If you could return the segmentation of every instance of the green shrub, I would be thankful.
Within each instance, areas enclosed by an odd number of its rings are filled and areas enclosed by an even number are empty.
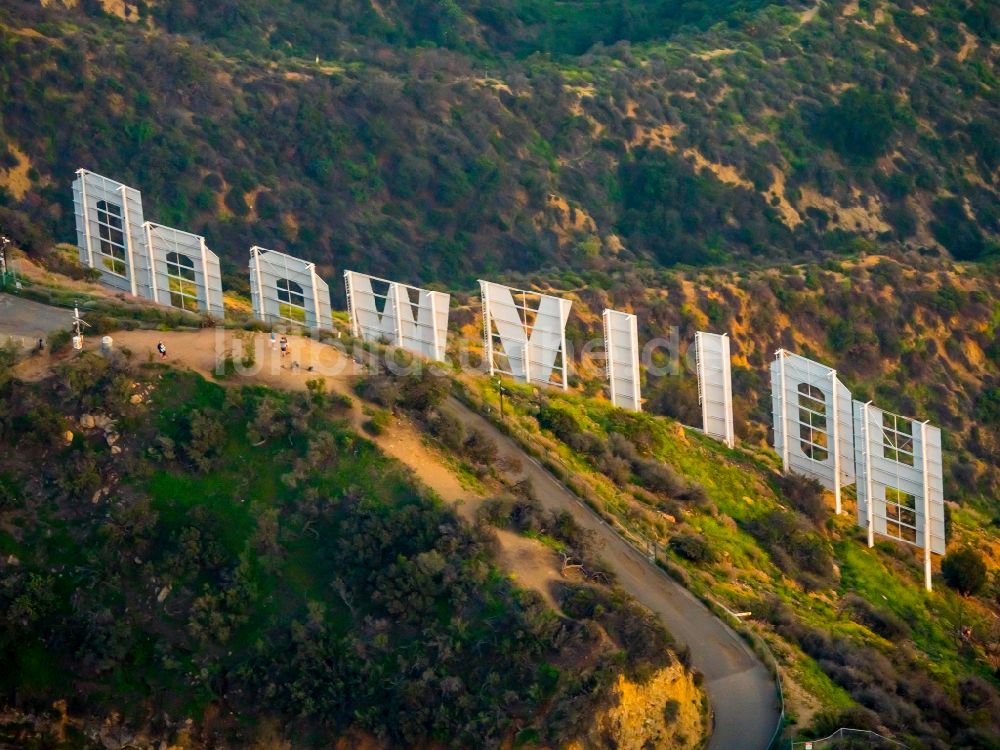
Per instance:
[[[829,542],[810,528],[808,524],[794,513],[776,509],[748,522],[747,529],[770,553],[777,566],[787,575],[798,581],[807,588],[817,588],[831,584],[834,578],[833,557]]]
[[[355,390],[361,397],[388,409],[394,408],[402,398],[401,387],[395,379],[384,375],[374,375],[363,379],[358,383]]]
[[[698,563],[708,563],[714,560],[715,556],[707,540],[700,534],[677,534],[670,539],[669,544],[670,548],[679,555],[690,561]]]
[[[485,500],[477,512],[478,518],[500,528],[513,528],[520,532],[536,532],[541,529],[545,521],[545,515],[540,502],[535,497],[513,496],[503,496]]]
[[[466,429],[464,424],[454,411],[445,407],[440,407],[427,414],[427,422],[429,430],[445,447],[456,452],[460,451],[466,439]]]
[[[980,593],[987,582],[987,571],[985,562],[981,554],[971,547],[966,547],[946,555],[943,560],[941,570],[946,583],[964,595],[974,595]]]
[[[812,520],[816,526],[821,526],[829,516],[829,510],[824,501],[824,491],[819,482],[814,479],[793,473],[778,477],[778,487],[794,508]]]
[[[71,343],[73,335],[71,330],[61,329],[49,333],[47,337],[48,346],[51,353],[55,354],[64,351]]]
[[[672,698],[667,700],[664,706],[664,711],[663,713],[665,722],[669,725],[674,723],[679,715],[680,703],[678,700]]]
[[[365,421],[363,425],[365,430],[371,434],[377,436],[383,434],[389,425],[391,417],[391,413],[387,410],[383,409],[375,409],[368,420]]]
[[[537,417],[540,428],[550,431],[564,443],[570,444],[585,431],[578,421],[574,413],[569,407],[553,401],[546,401],[539,411]]]
[[[841,601],[841,606],[851,619],[863,625],[887,640],[896,641],[907,638],[912,634],[908,624],[890,610],[876,606],[860,596],[848,592]]]
[[[492,466],[496,461],[498,454],[498,448],[495,442],[484,432],[476,427],[469,431],[462,448],[463,452],[474,463],[486,467]]]

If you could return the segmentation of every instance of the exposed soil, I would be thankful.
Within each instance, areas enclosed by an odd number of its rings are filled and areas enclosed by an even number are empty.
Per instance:
[[[289,354],[282,358],[279,347],[271,349],[269,333],[244,334],[219,328],[195,332],[120,331],[113,336],[115,349],[128,348],[136,361],[160,361],[155,345],[162,340],[167,349],[167,363],[192,370],[210,379],[214,378],[220,360],[228,354],[239,360],[253,341],[256,361],[253,366],[241,369],[226,383],[258,383],[281,389],[304,391],[308,380],[323,377],[329,391],[351,396],[352,382],[364,372],[364,367],[332,347],[301,336],[288,336]],[[431,489],[447,503],[456,503],[460,513],[471,521],[485,496],[464,486],[441,452],[426,444],[417,428],[405,417],[394,417],[391,428],[381,435],[373,437],[364,431],[363,425],[367,418],[359,401],[353,397],[352,422],[355,429],[365,434],[384,452],[407,466],[419,481]],[[536,541],[508,531],[498,530],[501,567],[508,571],[519,586],[537,591],[552,608],[559,609],[552,595],[550,584],[561,579],[559,560],[553,551]],[[29,357],[17,366],[18,378],[37,381],[50,373],[53,364],[68,357],[68,353],[53,358],[48,355]],[[99,339],[92,337],[87,340],[87,349],[99,348]],[[38,304],[48,312],[55,309]],[[18,298],[18,306],[27,302]]]

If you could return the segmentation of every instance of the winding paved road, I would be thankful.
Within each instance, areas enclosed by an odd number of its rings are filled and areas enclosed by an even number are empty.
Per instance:
[[[668,576],[623,539],[549,472],[486,419],[455,399],[450,404],[467,426],[481,429],[496,441],[501,455],[520,459],[539,499],[546,508],[569,511],[582,526],[596,532],[604,543],[603,557],[618,577],[620,584],[641,602],[659,615],[677,642],[690,648],[692,665],[703,674],[714,714],[714,728],[709,745],[710,750],[767,750],[779,718],[775,683],[765,666],[745,642],[687,590]]]

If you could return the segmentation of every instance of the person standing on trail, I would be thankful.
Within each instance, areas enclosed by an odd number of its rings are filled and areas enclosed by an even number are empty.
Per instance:
[[[163,342],[159,341],[156,348],[160,355],[162,360],[166,358],[166,348]]]
[[[276,336],[274,331],[271,331],[270,336],[270,348],[273,352],[276,348]]]
[[[281,356],[283,357],[288,354],[288,343],[287,338],[283,335],[280,340]]]

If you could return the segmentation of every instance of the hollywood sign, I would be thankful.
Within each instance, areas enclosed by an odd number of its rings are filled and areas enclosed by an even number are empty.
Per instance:
[[[781,457],[783,469],[814,478],[834,494],[836,513],[842,513],[842,489],[855,483],[858,502],[857,523],[868,531],[869,547],[878,534],[925,550],[925,586],[930,589],[930,552],[943,554],[945,548],[941,435],[939,428],[856,401],[832,368],[781,349],[771,366],[774,448]],[[224,317],[219,258],[207,248],[204,237],[144,220],[140,191],[82,168],[73,183],[77,239],[82,264],[99,272],[101,284],[174,308]],[[569,388],[566,328],[573,302],[558,296],[480,280],[485,362],[491,374],[506,374],[519,382]],[[450,295],[348,270],[343,273],[352,335],[364,341],[390,344],[434,361],[446,360]],[[254,315],[265,322],[286,322],[314,329],[331,327],[330,290],[309,261],[256,246],[250,250],[249,274]],[[726,335],[698,331],[695,338],[696,371],[703,432],[732,448],[735,444],[729,340]],[[603,313],[605,367],[611,403],[621,408],[642,411],[637,317],[633,314],[607,309]]]

